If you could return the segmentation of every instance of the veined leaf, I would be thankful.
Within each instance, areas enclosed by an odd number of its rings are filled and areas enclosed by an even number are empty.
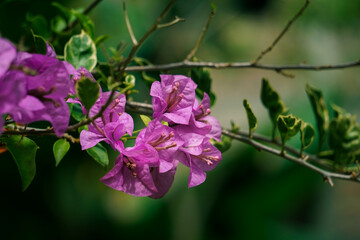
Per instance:
[[[315,135],[315,130],[311,124],[307,123],[302,121],[300,129],[301,141],[301,153],[311,145],[314,139]]]
[[[244,99],[243,104],[244,108],[245,108],[247,115],[249,127],[249,137],[252,138],[252,134],[253,132],[257,127],[257,119],[252,110],[250,105],[246,99]]]
[[[36,172],[36,164],[35,162],[36,152],[38,148],[37,144],[32,140],[26,137],[18,136],[11,136],[4,139],[4,143],[5,142],[8,149],[16,163],[21,177],[22,183],[22,190],[25,191],[31,183],[35,176]]]
[[[280,114],[277,120],[277,126],[279,130],[282,142],[282,153],[285,153],[284,149],[285,145],[285,142],[289,139],[294,136],[299,132],[301,126],[301,122],[303,122],[298,118],[291,114],[286,116]]]
[[[102,166],[105,168],[108,166],[109,162],[108,156],[107,149],[104,147],[99,143],[97,145],[91,148],[87,149],[86,150],[89,155],[97,162]]]
[[[80,68],[82,66],[86,68],[86,69],[91,72],[97,64],[96,48],[95,44],[90,37],[85,31],[81,31],[81,34],[76,35],[72,36],[65,46],[64,53],[64,59],[68,62],[72,64],[76,69]]]
[[[320,90],[314,88],[307,84],[306,87],[306,92],[308,96],[310,101],[316,118],[317,128],[319,135],[319,150],[320,152],[321,148],[322,145],[326,139],[327,132],[329,127],[329,113],[325,103],[324,100],[322,93]]]
[[[70,148],[70,146],[69,142],[65,139],[60,139],[56,141],[53,146],[53,153],[55,158],[56,166],[58,166],[60,162],[66,154]]]
[[[86,109],[88,113],[90,109],[94,104],[99,97],[100,93],[100,89],[98,83],[90,79],[91,78],[82,77],[81,78],[76,84],[76,89],[77,95],[82,103]]]
[[[31,30],[33,37],[35,45],[36,51],[37,53],[45,55],[47,51],[47,46],[46,41],[42,36],[38,35],[37,35]]]
[[[278,116],[281,114],[286,114],[288,110],[285,106],[284,102],[281,99],[278,93],[274,90],[273,89],[268,80],[264,78],[262,81],[261,96],[261,100],[263,104],[268,110],[270,118],[273,124],[273,130],[272,137],[274,140],[275,136],[275,131],[276,129]]]

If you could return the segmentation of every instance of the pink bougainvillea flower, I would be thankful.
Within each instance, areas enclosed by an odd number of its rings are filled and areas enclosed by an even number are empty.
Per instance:
[[[217,119],[213,116],[209,116],[211,112],[210,107],[210,99],[206,93],[204,93],[204,97],[200,105],[199,105],[197,101],[194,102],[193,111],[188,125],[174,125],[173,128],[181,135],[188,133],[195,133],[220,141],[221,139],[221,126]]]
[[[0,77],[5,74],[5,73],[9,68],[14,59],[15,59],[17,51],[16,50],[15,46],[9,41],[5,39],[1,38],[0,39]]]
[[[160,75],[161,79],[161,83],[157,81],[153,83],[149,94],[153,97],[152,100],[153,108],[154,112],[153,117],[155,118],[162,119],[169,122],[179,124],[188,124],[192,113],[192,109],[195,99],[195,90],[197,86],[191,79],[185,76],[181,75]]]
[[[120,95],[114,100],[104,112],[102,116],[96,119],[89,125],[88,130],[83,130],[80,135],[80,142],[83,150],[90,148],[94,146],[101,141],[104,141],[111,145],[113,148],[121,152],[123,148],[123,142],[119,139],[126,133],[132,136],[133,127],[134,127],[132,118],[129,114],[125,113],[125,107],[126,99],[125,95]],[[110,92],[103,92],[99,98],[89,112],[89,116],[92,117],[96,115],[100,111],[101,107],[105,104],[110,96]]]
[[[220,151],[209,142],[209,138],[204,138],[203,136],[192,133],[184,135],[182,139],[186,139],[185,143],[177,152],[175,157],[184,165],[190,168],[190,172],[189,176],[188,187],[193,187],[198,185],[204,182],[206,178],[206,172],[214,169],[222,159]]]
[[[147,127],[142,130],[137,136],[135,145],[147,144],[153,147],[158,151],[160,164],[159,167],[159,172],[162,173],[166,172],[172,169],[177,165],[177,161],[173,159],[174,153],[185,143],[181,139],[172,128],[169,127],[162,124],[159,120],[155,119],[149,123]]]
[[[66,130],[69,122],[70,112],[64,98],[68,96],[71,83],[69,75],[63,63],[55,58],[37,54],[19,53],[13,64],[33,72],[32,74],[23,74],[26,85],[26,97],[22,99],[18,107],[14,108],[10,113],[14,120],[21,123],[29,123],[42,120],[48,121],[52,123],[55,132],[57,136],[61,136]]]
[[[131,195],[138,196],[150,196],[158,191],[155,185],[153,178],[151,174],[151,168],[157,167],[159,163],[159,159],[158,152],[152,147],[145,144],[125,149],[122,154],[119,155],[115,162],[114,166],[101,180],[104,184],[116,190],[125,192]]]
[[[151,198],[157,199],[163,197],[169,190],[172,185],[176,171],[176,165],[178,164],[174,164],[174,165],[170,170],[166,172],[160,173],[159,168],[160,167],[154,167],[150,169],[153,181],[157,189],[157,191],[148,196]]]

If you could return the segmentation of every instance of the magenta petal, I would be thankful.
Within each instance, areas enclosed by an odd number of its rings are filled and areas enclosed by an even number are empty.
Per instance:
[[[189,173],[188,187],[190,188],[199,185],[205,181],[206,179],[206,173],[199,168],[194,164],[193,163],[192,165],[190,161],[190,175]]]
[[[215,139],[217,141],[221,141],[221,137],[222,131],[221,126],[219,122],[215,117],[211,116],[207,116],[203,118],[200,120],[204,121],[211,126],[211,128],[210,132],[206,135],[207,137]]]
[[[3,131],[4,124],[4,120],[2,116],[1,114],[0,117],[0,136]]]
[[[31,122],[40,120],[40,116],[44,113],[45,109],[45,105],[38,99],[35,97],[28,95],[26,97],[21,100],[16,108],[9,112],[14,120],[17,122],[22,123],[27,123],[25,124],[31,123]]]
[[[8,70],[11,64],[15,58],[16,56],[16,49],[14,45],[9,41],[5,39],[1,38],[0,39],[0,77]]]
[[[163,197],[169,190],[174,180],[174,176],[176,172],[176,167],[173,167],[171,170],[164,173],[160,173],[158,169],[159,168],[154,168],[151,173],[152,175],[153,180],[157,189],[157,192],[155,192],[151,195],[148,197],[156,199]]]
[[[83,150],[93,147],[100,142],[106,140],[106,138],[100,134],[99,134],[85,130],[82,130],[80,134],[80,143],[82,147],[82,151]]]
[[[44,103],[46,107],[46,113],[43,115],[42,120],[46,120],[52,123],[54,130],[55,134],[59,137],[61,137],[66,131],[69,124],[70,117],[70,113],[69,108],[65,101],[62,99],[58,99],[56,103],[60,105],[55,106],[54,103],[45,101]]]
[[[46,53],[45,55],[49,57],[56,58],[56,54],[54,50],[50,44],[48,43],[46,43]]]
[[[0,77],[0,87],[1,85],[0,94],[0,114],[5,113],[12,111],[15,106],[25,97],[26,91],[26,87],[24,79],[25,74],[19,71],[9,71],[2,77]]]

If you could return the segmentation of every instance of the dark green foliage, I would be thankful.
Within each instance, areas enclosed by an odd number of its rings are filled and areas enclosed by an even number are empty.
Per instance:
[[[271,120],[273,124],[273,132],[272,137],[274,140],[275,136],[275,132],[277,124],[277,119],[280,114],[286,114],[288,110],[285,106],[284,102],[281,99],[278,93],[274,90],[273,89],[268,80],[264,78],[262,81],[261,94],[261,100],[263,104],[268,110],[269,115]]]
[[[246,99],[244,99],[243,104],[244,108],[245,108],[247,115],[249,127],[249,137],[252,138],[252,134],[253,132],[257,127],[257,119],[252,110],[250,105]]]
[[[56,166],[58,166],[60,162],[66,154],[70,148],[70,143],[65,139],[60,139],[56,141],[53,146],[53,151],[56,164]]]
[[[36,154],[38,147],[36,143],[32,140],[26,137],[20,136],[11,136],[3,139],[4,143],[5,142],[8,149],[17,165],[21,177],[22,183],[22,190],[25,191],[34,179],[36,172],[36,165],[35,160]]]
[[[321,145],[325,142],[327,133],[329,126],[329,114],[321,91],[310,86],[311,85],[306,85],[306,92],[309,98],[316,118],[317,128],[319,135],[319,152],[321,149]]]
[[[97,145],[91,148],[87,149],[86,150],[87,153],[97,162],[106,169],[109,164],[109,160],[107,150],[102,144],[98,143]]]
[[[211,89],[212,81],[209,70],[205,68],[192,68],[191,71],[191,79],[198,85],[196,91],[196,95],[200,98],[202,99],[205,91],[208,94],[210,98],[210,103],[212,107],[215,103],[216,97],[214,93]]]

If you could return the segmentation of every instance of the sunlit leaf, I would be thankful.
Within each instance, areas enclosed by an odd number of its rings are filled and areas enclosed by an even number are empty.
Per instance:
[[[301,141],[301,152],[309,147],[312,143],[314,139],[315,135],[315,131],[314,127],[310,124],[302,121],[300,129]]]
[[[340,164],[350,164],[355,163],[355,160],[359,160],[360,152],[360,127],[356,120],[356,116],[346,112],[345,110],[337,106],[332,105],[336,117],[330,122],[329,129],[329,144],[330,148],[334,151],[334,161]]]
[[[317,128],[319,135],[319,152],[320,150],[322,145],[326,139],[327,132],[329,127],[329,114],[321,91],[312,87],[311,86],[307,84],[306,87],[306,92],[308,96],[310,101],[316,118]]]
[[[88,71],[92,71],[96,65],[97,61],[96,51],[96,47],[94,43],[90,37],[86,32],[82,31],[81,34],[76,35],[72,36],[65,46],[64,52],[64,56],[65,60],[73,65],[77,70],[82,66],[86,68]]]
[[[286,114],[288,110],[285,106],[284,102],[281,99],[278,93],[274,90],[273,89],[268,80],[264,78],[262,81],[261,94],[261,100],[263,104],[268,110],[269,115],[271,120],[273,124],[273,130],[272,137],[274,140],[275,136],[275,132],[277,124],[277,119],[280,114]]]
[[[232,138],[228,136],[224,135],[221,136],[221,140],[222,141],[218,142],[212,139],[209,141],[222,153],[223,153],[228,150],[230,149],[232,141]]]
[[[35,160],[36,154],[38,147],[36,143],[32,140],[26,137],[18,136],[12,136],[3,139],[6,144],[8,149],[16,163],[21,177],[22,183],[22,190],[25,191],[31,183],[35,176],[36,172],[36,165]]]
[[[249,137],[252,138],[252,134],[253,132],[257,127],[257,119],[253,112],[251,108],[251,106],[246,99],[244,99],[243,104],[244,108],[245,108],[247,115],[249,127]]]
[[[98,37],[97,37],[94,42],[95,42],[95,45],[98,46],[106,40],[110,38],[110,36],[108,35],[102,35]]]
[[[70,143],[65,139],[60,139],[56,141],[53,146],[53,152],[56,164],[56,166],[58,166],[60,162],[66,154],[70,148]]]
[[[140,117],[146,127],[148,126],[149,122],[151,122],[151,118],[147,117],[149,116],[144,115],[140,115]]]
[[[289,139],[294,136],[299,132],[301,126],[301,122],[303,122],[298,118],[291,114],[286,116],[283,115],[279,115],[277,121],[277,126],[279,130],[282,142],[282,153],[284,153],[285,142]]]
[[[86,150],[87,153],[97,162],[102,166],[105,168],[108,166],[109,162],[108,156],[107,149],[104,147],[99,143],[97,145],[91,148],[87,149]]]

